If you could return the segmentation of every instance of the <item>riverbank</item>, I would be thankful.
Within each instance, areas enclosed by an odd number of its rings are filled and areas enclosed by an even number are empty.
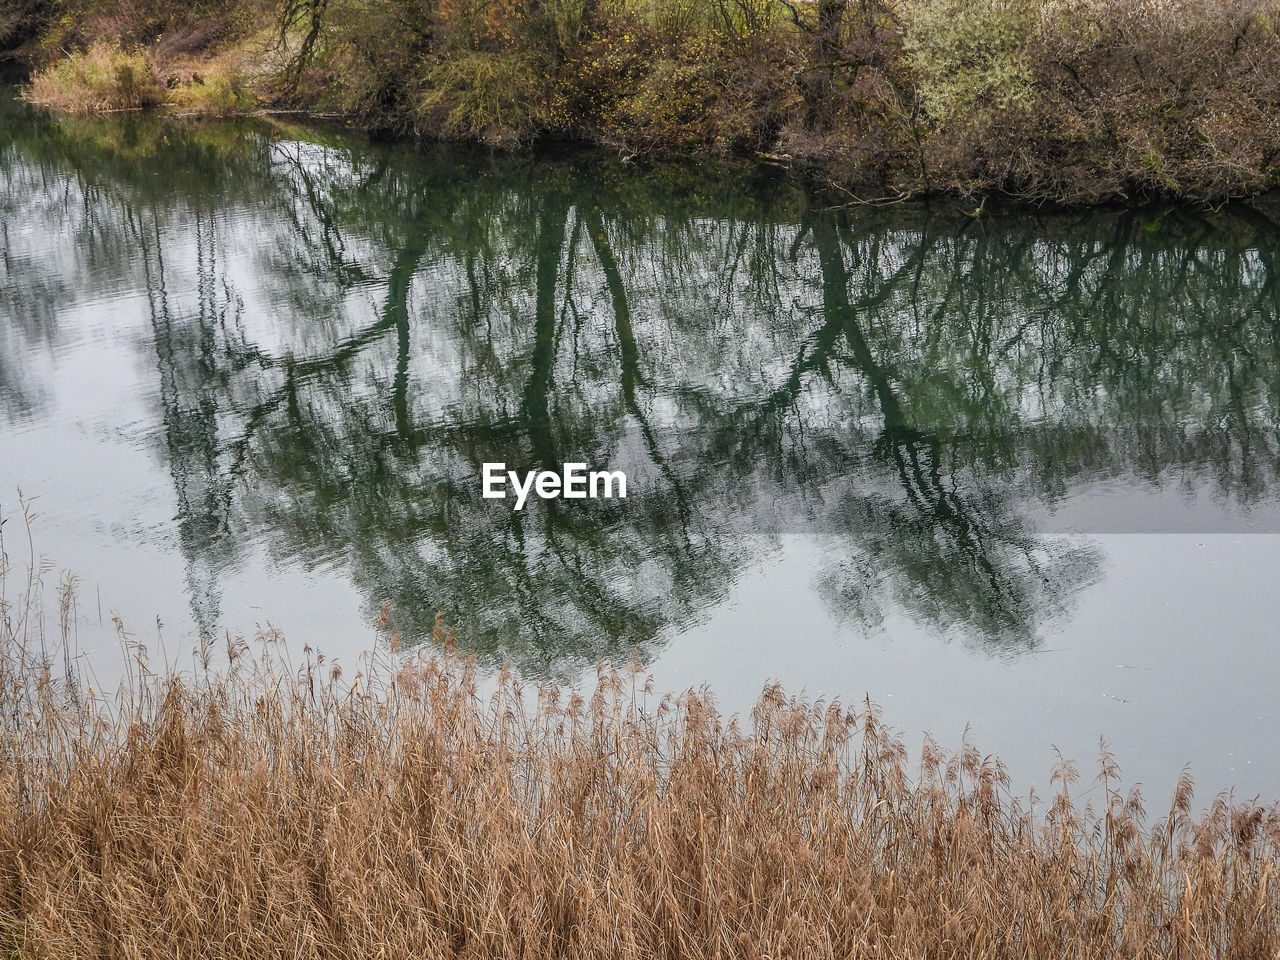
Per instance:
[[[817,168],[852,200],[891,200],[933,193],[991,195],[1076,204],[1169,198],[1214,203],[1275,188],[1280,150],[1280,8],[1252,0],[817,0],[720,0],[716,2],[568,0],[535,3],[380,0],[253,0],[193,6],[150,0],[123,9],[93,0],[57,4],[27,0],[0,27],[0,42],[36,69],[28,96],[59,109],[88,110],[167,106],[187,112],[227,115],[270,105],[338,112],[368,127],[410,136],[472,140],[513,148],[555,138],[609,145],[627,155],[744,155]]]
[[[0,952],[15,958],[101,955],[348,958],[357,956],[647,958],[860,956],[961,958],[1270,957],[1280,948],[1280,892],[1271,880],[1280,857],[1280,813],[1220,799],[1200,818],[1192,816],[1191,777],[1183,775],[1166,814],[1149,823],[1139,792],[1121,793],[1114,761],[1104,753],[1089,807],[1072,802],[1074,768],[1063,763],[1048,797],[1019,802],[999,763],[970,746],[952,758],[927,743],[917,770],[872,707],[803,702],[768,687],[748,720],[727,721],[707,693],[659,698],[636,672],[603,670],[594,690],[523,689],[511,674],[486,683],[442,635],[433,654],[363,668],[353,679],[311,651],[292,665],[273,634],[254,652],[240,640],[207,649],[193,676],[156,675],[136,644],[128,681],[112,703],[31,666],[32,641],[10,619],[0,676]]]

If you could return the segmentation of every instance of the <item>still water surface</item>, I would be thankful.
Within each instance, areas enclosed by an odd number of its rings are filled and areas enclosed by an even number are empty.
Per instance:
[[[625,165],[593,154],[533,159],[387,145],[279,121],[186,123],[150,117],[51,118],[7,102],[0,106],[0,505],[14,519],[18,489],[37,498],[36,549],[81,577],[78,634],[83,657],[107,683],[118,667],[111,616],[156,655],[181,661],[202,638],[251,634],[262,624],[348,660],[374,642],[370,622],[386,600],[406,642],[428,642],[439,614],[486,663],[508,658],[529,676],[574,678],[635,651],[667,689],[709,683],[728,710],[745,709],[770,677],[811,696],[872,697],[914,742],[925,729],[952,747],[971,723],[973,740],[1043,787],[1055,744],[1088,769],[1105,734],[1129,777],[1161,794],[1189,761],[1205,791],[1280,796],[1280,588],[1280,223],[1268,205],[969,217],[920,208],[836,210],[797,180],[757,172]],[[627,501],[532,502],[522,513],[480,496],[482,462],[523,470],[575,461],[628,472]]]

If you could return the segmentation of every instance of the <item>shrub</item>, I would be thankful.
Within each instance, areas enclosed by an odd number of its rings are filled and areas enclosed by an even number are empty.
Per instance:
[[[918,99],[929,116],[939,122],[970,118],[976,114],[1030,104],[1033,99],[1032,73],[1025,48],[1030,19],[1022,0],[917,0],[906,7],[906,31],[902,48],[916,79]]]
[[[546,115],[549,92],[538,79],[545,73],[537,65],[518,55],[468,52],[448,58],[440,58],[427,70],[422,92],[415,105],[413,117],[416,128],[425,132],[478,139],[495,144],[507,144],[531,138],[541,129]]]
[[[652,63],[633,91],[621,101],[616,122],[620,125],[617,133],[636,146],[688,149],[708,139],[709,118],[722,87],[717,82],[715,60],[699,58],[696,54],[676,60],[662,58]]]
[[[1280,146],[1280,38],[1274,0],[1073,0],[1044,8],[1030,50],[1040,90],[1036,125],[1022,132],[1017,150],[1026,154],[1027,168],[1034,154],[1046,186],[1036,192],[1085,198],[1134,195],[1170,195],[1214,199],[1266,189]]]
[[[30,90],[33,99],[78,111],[137,105],[159,99],[141,54],[124,54],[120,45],[145,42],[153,64],[210,75],[204,61],[243,51],[255,78],[276,77],[278,99],[355,114],[374,127],[508,144],[564,134],[639,152],[687,152],[701,148],[765,151],[820,165],[834,182],[864,198],[892,198],[932,192],[1005,193],[1030,199],[1072,202],[1166,196],[1211,201],[1268,190],[1280,181],[1280,0],[554,0],[229,0],[130,0],[60,0],[58,23],[44,22],[43,49],[90,49],[44,69]],[[237,112],[247,104],[235,76],[213,76],[171,95],[184,108],[213,113]],[[46,0],[22,0],[23,9],[46,9]],[[117,46],[90,45],[94,37],[109,37]]]
[[[211,63],[202,71],[193,73],[176,83],[169,92],[169,102],[182,111],[208,116],[228,116],[248,112],[254,108],[254,100],[246,90],[243,76],[234,68],[218,63]]]
[[[104,43],[100,43],[35,73],[27,93],[28,99],[58,109],[79,112],[141,108],[158,104],[163,101],[163,92],[146,54],[140,51],[129,51]]]

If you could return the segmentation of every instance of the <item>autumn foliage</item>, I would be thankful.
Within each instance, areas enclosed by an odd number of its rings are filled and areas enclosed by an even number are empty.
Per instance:
[[[3,34],[41,68],[34,94],[41,100],[39,77],[58,70],[61,83],[92,72],[62,62],[104,43],[145,58],[163,87],[174,90],[202,84],[201,57],[215,59],[224,89],[169,96],[172,101],[242,108],[257,103],[317,107],[358,117],[367,125],[420,136],[472,139],[508,147],[554,137],[610,145],[628,154],[758,154],[777,162],[815,167],[853,199],[888,200],[942,191],[973,196],[992,193],[1071,203],[1168,197],[1210,201],[1260,193],[1276,186],[1280,139],[1280,4],[1275,0],[240,0],[221,4],[142,0],[124,6],[102,0],[27,1]]]

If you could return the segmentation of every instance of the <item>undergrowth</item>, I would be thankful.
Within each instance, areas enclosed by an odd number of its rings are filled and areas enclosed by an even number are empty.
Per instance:
[[[33,101],[62,110],[80,112],[133,109],[156,105],[162,101],[162,91],[146,53],[137,50],[127,51],[107,43],[98,43],[84,51],[70,55],[38,73],[30,84],[29,95]]]
[[[942,191],[1072,203],[1176,198],[1212,202],[1271,190],[1280,180],[1280,0],[226,0],[181,4],[173,0],[25,0],[0,24],[0,47],[13,46],[37,68],[31,98],[75,110],[155,98],[147,85],[142,96],[108,96],[87,68],[107,58],[145,57],[164,88],[160,101],[217,113],[274,105],[341,112],[379,129],[418,136],[470,139],[508,146],[564,137],[611,145],[629,154],[765,154],[771,161],[815,165],[853,198],[882,201]],[[210,63],[237,63],[220,84],[201,80]]]

